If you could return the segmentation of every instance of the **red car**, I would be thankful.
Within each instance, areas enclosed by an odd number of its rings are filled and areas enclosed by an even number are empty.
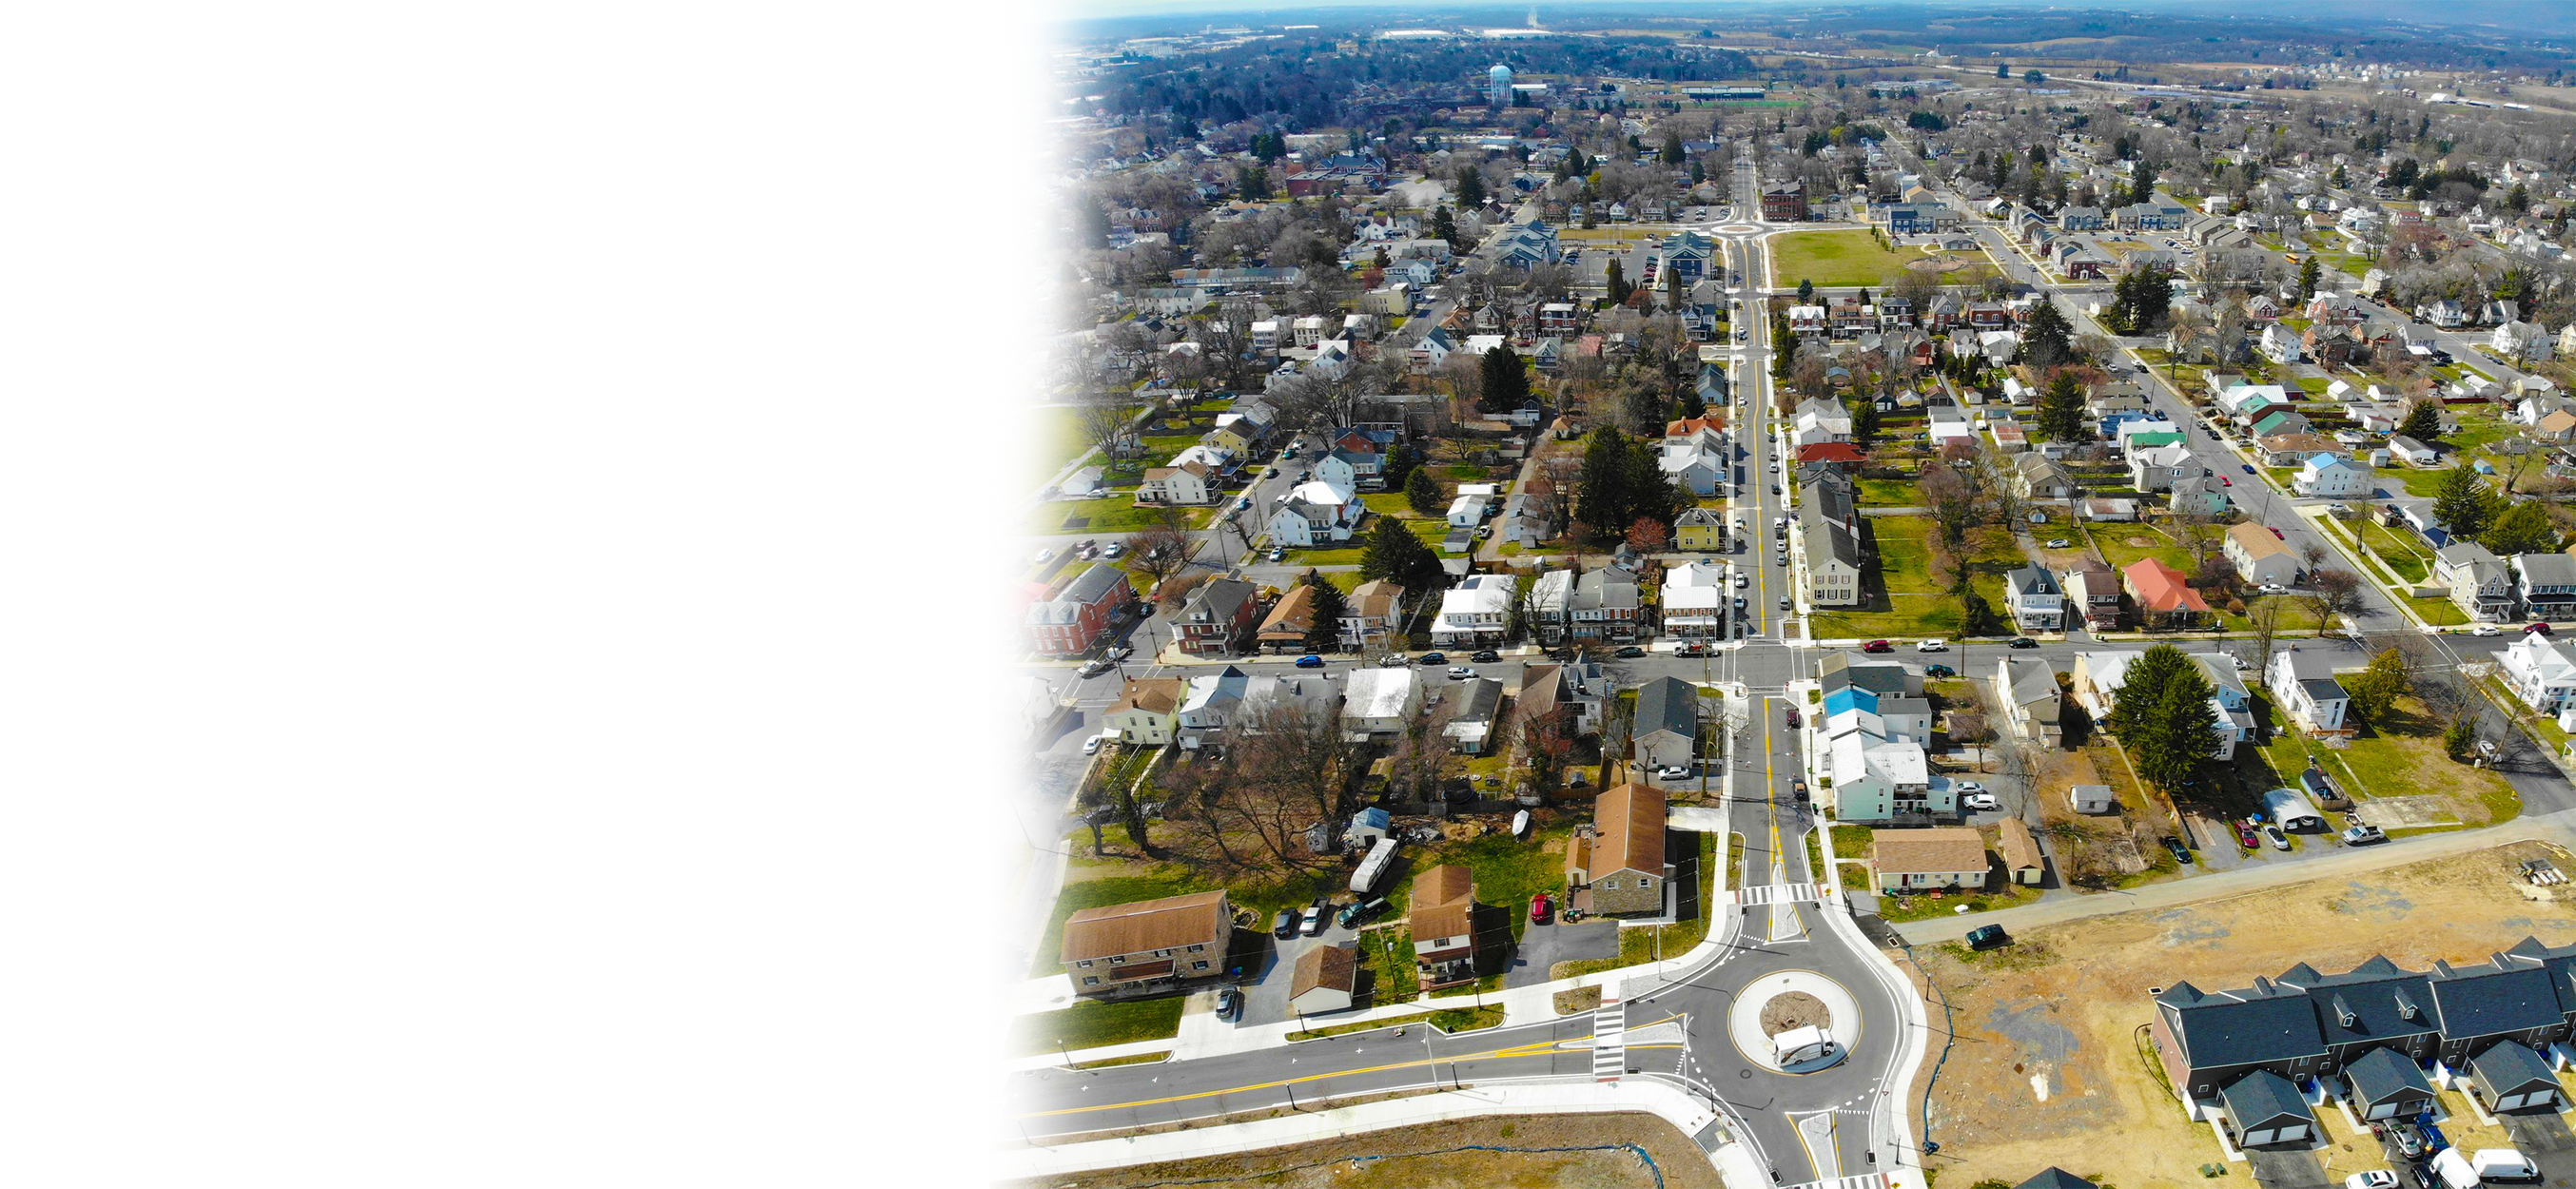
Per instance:
[[[2230,822],[2241,847],[2249,850],[2260,849],[2260,842],[2252,826],[2244,821]]]
[[[2232,481],[2230,478],[2222,476],[2221,479],[2223,487],[2232,487]]]
[[[1534,894],[1530,907],[1530,919],[1533,924],[1547,924],[1551,916],[1552,904],[1550,896],[1545,892]]]
[[[2273,526],[2270,530],[2277,539],[2286,540],[2285,536],[2279,528]]]
[[[2545,622],[2535,622],[2526,626],[2523,630],[2526,634],[2535,634],[2543,636],[2551,636],[2553,632],[2549,624]]]
[[[1866,642],[1861,649],[1864,653],[1884,653],[1892,651],[1892,644],[1883,638]]]

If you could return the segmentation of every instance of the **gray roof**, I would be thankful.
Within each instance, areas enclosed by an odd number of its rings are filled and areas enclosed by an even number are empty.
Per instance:
[[[1921,678],[1901,663],[1858,660],[1836,651],[1825,656],[1819,662],[1820,692],[1829,695],[1840,688],[1856,687],[1881,697],[1891,696],[1920,697],[1922,691]]]
[[[2375,1047],[2346,1066],[2345,1073],[2362,1105],[2373,1106],[2412,1099],[2428,1100],[2436,1096],[2434,1089],[2414,1061],[2389,1048]]]
[[[2576,585],[2576,557],[2563,552],[2520,554],[2513,560],[2527,583],[2533,585]]]
[[[2451,1040],[2507,1034],[2564,1022],[2548,970],[2527,965],[2505,968],[2489,965],[2455,971],[2438,961],[2429,985],[2444,1037]]]
[[[1639,689],[1631,737],[1640,737],[1659,730],[1669,730],[1687,737],[1695,737],[1698,723],[1698,695],[1695,687],[1677,678],[1665,677],[1648,682]]]
[[[2272,1126],[2284,1121],[2304,1121],[2312,1124],[2314,1120],[2294,1085],[2285,1078],[2268,1070],[2256,1070],[2220,1088],[2221,1102],[2240,1133]]]
[[[2013,1189],[2100,1189],[2096,1184],[2068,1173],[2059,1168],[2052,1166],[2020,1183]]]
[[[2159,1010],[2168,1018],[2170,1030],[2190,1067],[2201,1068],[2293,1060],[2322,1056],[2324,1047],[2312,1006],[2303,994],[2272,989],[2267,980],[2258,980],[2258,987],[2246,990],[2203,993],[2187,982],[2178,982],[2154,998]]]
[[[1459,684],[1460,694],[1456,701],[1457,708],[1456,721],[1467,722],[1490,722],[1495,718],[1498,711],[1502,688],[1501,682],[1488,678],[1475,678]]]
[[[2558,1082],[2547,1064],[2530,1048],[2520,1043],[2508,1040],[2499,1042],[2472,1056],[2468,1063],[2473,1080],[2488,1092],[2491,1100],[2496,1096],[2523,1092],[2537,1085],[2557,1091]]]
[[[2054,673],[2047,662],[2020,658],[2008,658],[2004,663],[2004,671],[2008,678],[2011,700],[2015,706],[2026,706],[2039,701],[2057,697],[2059,690]]]
[[[1220,622],[1232,619],[1242,605],[1256,597],[1258,588],[1252,582],[1227,578],[1217,578],[1207,582],[1192,591],[1180,614],[1180,619],[1185,622],[1204,623]]]
[[[2016,596],[2027,594],[2063,594],[2054,575],[2046,569],[2036,566],[2026,566],[2007,573],[2006,580],[2011,593]]]
[[[2374,956],[2352,970],[2336,976],[2323,976],[2302,964],[2280,975],[2278,984],[2306,990],[2315,1003],[2319,1030],[2327,1044],[2345,1044],[2360,1041],[2394,1041],[2436,1032],[2432,995],[2425,975],[2403,970],[2383,956]]]

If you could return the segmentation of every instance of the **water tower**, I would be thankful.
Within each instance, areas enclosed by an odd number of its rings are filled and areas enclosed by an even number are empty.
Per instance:
[[[1498,63],[1489,70],[1490,90],[1491,103],[1496,106],[1508,106],[1512,103],[1513,95],[1512,72],[1509,67]]]

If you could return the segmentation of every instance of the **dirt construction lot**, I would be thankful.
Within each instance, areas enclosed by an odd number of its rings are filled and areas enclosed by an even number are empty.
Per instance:
[[[1207,1186],[1256,1185],[1294,1189],[1644,1189],[1657,1183],[1650,1159],[1670,1189],[1720,1189],[1721,1182],[1707,1156],[1671,1126],[1651,1114],[1501,1116],[1378,1131],[1306,1145],[1017,1183],[1016,1189],[1137,1189],[1182,1183]],[[1578,1152],[1458,1150],[1473,1145],[1520,1149],[1581,1148]]]
[[[2341,973],[2376,953],[2415,970],[2438,958],[2473,964],[2531,934],[2552,945],[2576,939],[2576,885],[2535,889],[2515,877],[2517,862],[2547,856],[2567,870],[2569,855],[2543,843],[2520,843],[2477,854],[2396,867],[2367,877],[2313,881],[2231,899],[2034,929],[2003,949],[1974,954],[1955,944],[1917,949],[1919,964],[1951,1004],[1958,1034],[1931,1088],[1929,1137],[1941,1147],[1927,1162],[1941,1185],[1963,1187],[1992,1178],[2012,1185],[2051,1165],[2120,1189],[2172,1189],[2208,1183],[2199,1167],[2224,1162],[2228,1177],[2249,1177],[2247,1164],[2226,1162],[2207,1124],[2190,1122],[2150,1064],[2148,989],[2186,980],[2205,990],[2236,988],[2305,960],[2324,973]],[[2366,1133],[2356,1137],[2337,1111],[2320,1112],[2330,1145],[2315,1154],[2333,1184],[2358,1169],[2387,1167]],[[2453,1141],[2464,1148],[2505,1145],[2501,1132],[2480,1144],[2461,1132],[2473,1122],[2455,1093],[2445,1093]],[[1927,997],[1926,1014],[1934,1032],[1927,1057],[1940,1055],[1944,1014],[1938,997]],[[2118,1137],[2118,1142],[2071,1142],[2086,1137]]]

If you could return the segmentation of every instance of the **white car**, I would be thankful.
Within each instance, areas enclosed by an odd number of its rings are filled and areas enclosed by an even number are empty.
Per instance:
[[[1740,572],[1735,575],[1733,584],[1736,589],[1743,589],[1749,587],[1749,575]]]
[[[1047,547],[1041,547],[1033,554],[1032,564],[1042,564],[1054,557],[1054,549]]]
[[[1964,781],[1953,785],[1956,792],[1963,794],[1982,794],[1987,791],[1980,781]]]
[[[2288,593],[2290,588],[2284,585],[2276,583],[2264,583],[2258,588],[2262,594],[2275,595]]]
[[[1977,810],[1993,810],[1998,808],[1998,801],[1992,794],[1979,793],[1967,796],[1962,799],[1962,804],[1967,808]]]
[[[2053,538],[2046,543],[2046,548],[2059,549],[2071,547],[2071,541],[2064,538]]]
[[[1669,766],[1655,769],[1655,775],[1665,780],[1680,780],[1689,778],[1692,774],[1692,769],[1687,766]]]
[[[1939,640],[1927,640],[1918,643],[1914,649],[1920,653],[1932,653],[1947,652],[1946,642]]]
[[[2388,1170],[2367,1170],[2351,1174],[2345,1181],[2346,1189],[2395,1189],[2399,1182],[2396,1174]]]
[[[1474,677],[1476,672],[1468,666],[1460,665],[1458,666],[1451,666],[1446,670],[1448,678],[1455,679],[1464,679]]]
[[[2495,625],[2481,623],[2472,628],[2470,634],[2477,637],[2493,637],[2501,634],[2500,628]]]

